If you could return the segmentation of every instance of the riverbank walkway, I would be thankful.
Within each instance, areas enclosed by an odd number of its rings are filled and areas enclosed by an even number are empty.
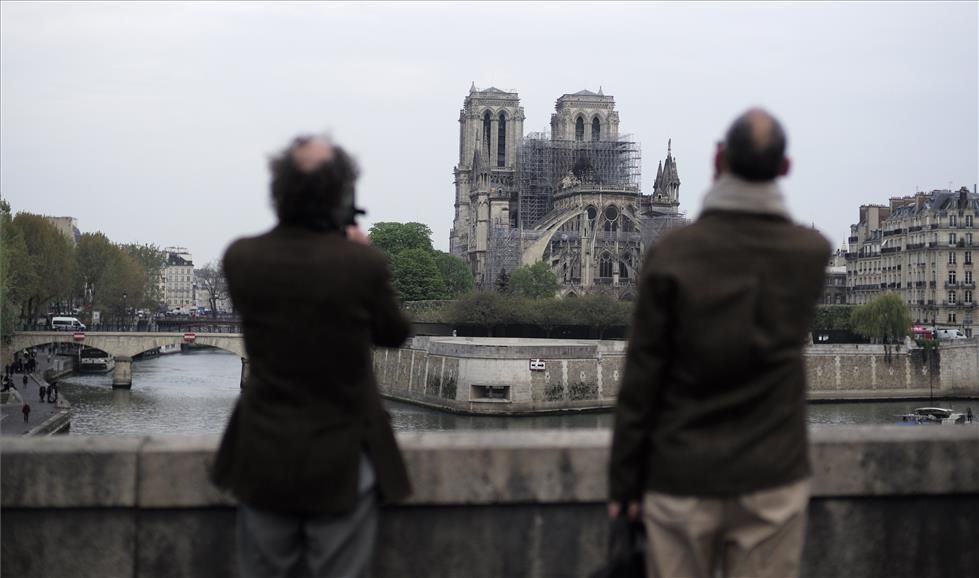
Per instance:
[[[28,375],[28,383],[26,388],[23,384],[23,373],[12,374],[13,384],[16,390],[12,388],[0,395],[0,436],[24,436],[68,408],[59,391],[58,402],[49,402],[40,400],[39,391],[42,386],[46,388],[49,384],[44,380],[43,376],[50,365],[47,359],[47,355],[39,353],[37,357],[37,371]],[[22,409],[25,402],[30,405],[31,409],[28,420],[25,424]]]

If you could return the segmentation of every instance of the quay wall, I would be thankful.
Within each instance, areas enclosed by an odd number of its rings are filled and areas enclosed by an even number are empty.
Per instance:
[[[518,414],[607,409],[614,405],[624,364],[626,342],[500,338],[415,337],[403,348],[374,350],[374,369],[382,392],[386,397],[459,412],[481,414]],[[979,397],[979,341],[972,339],[959,343],[942,343],[937,353],[894,345],[889,353],[882,345],[811,345],[804,351],[810,400],[885,399],[944,397]],[[530,368],[530,359],[541,359],[544,368],[537,372]]]
[[[237,576],[234,501],[206,481],[218,437],[133,438],[60,436],[5,440],[0,460],[1,575],[22,578],[151,578]],[[609,431],[545,431],[415,432],[398,434],[416,493],[404,504],[385,507],[370,578],[568,578],[587,575],[602,562],[607,538],[606,508]],[[979,566],[979,460],[979,436],[972,426],[813,426],[810,437],[814,472],[802,578],[968,576]]]

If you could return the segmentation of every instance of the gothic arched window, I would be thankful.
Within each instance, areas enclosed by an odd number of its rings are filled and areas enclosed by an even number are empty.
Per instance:
[[[584,137],[584,123],[582,118],[578,117],[576,121],[575,132],[575,141],[583,141]]]
[[[492,151],[490,151],[491,133],[491,114],[489,111],[485,111],[483,119],[483,149],[487,155]]]
[[[628,268],[624,262],[620,261],[619,264],[619,272],[620,278],[624,279],[628,279]]]
[[[595,117],[592,122],[592,141],[596,142],[600,140],[600,122],[598,118],[599,117]]]
[[[506,118],[504,113],[500,113],[498,121],[499,126],[498,129],[498,136],[497,167],[504,167],[506,164]]]
[[[613,268],[611,256],[607,253],[603,253],[600,259],[599,270],[599,278],[611,278]]]

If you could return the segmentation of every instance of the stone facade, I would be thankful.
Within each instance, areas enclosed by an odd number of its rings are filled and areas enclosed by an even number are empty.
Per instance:
[[[191,255],[186,249],[178,247],[170,247],[165,249],[166,258],[161,277],[160,292],[168,310],[178,310],[187,313],[196,305],[196,285],[194,281],[193,260]]]
[[[377,349],[374,353],[374,367],[382,394],[391,398],[467,414],[527,414],[609,409],[614,406],[625,363],[625,342],[545,339],[417,337],[401,349]],[[979,397],[979,344],[970,340],[959,343],[943,342],[937,352],[895,345],[889,353],[882,345],[812,345],[804,351],[809,400],[889,399],[943,397]],[[528,363],[535,358],[545,363],[543,369],[535,372]]]
[[[975,262],[979,256],[979,195],[963,187],[957,191],[937,190],[908,197],[892,198],[889,205],[865,205],[860,207],[859,223],[852,225],[846,257],[847,285],[851,303],[863,304],[886,291],[896,291],[910,307],[912,319],[917,323],[960,328],[968,336],[976,335],[979,328],[976,312],[976,281]]]
[[[481,91],[472,86],[460,114],[459,164],[455,168],[455,216],[450,237],[450,252],[467,260],[478,286],[491,287],[500,276],[519,267],[543,261],[549,265],[561,283],[561,294],[588,292],[600,287],[626,298],[635,294],[635,280],[645,248],[666,230],[684,222],[678,210],[680,181],[669,143],[666,160],[659,165],[652,196],[641,193],[641,156],[638,144],[619,134],[619,117],[613,97],[585,90],[559,97],[551,118],[550,134],[523,135],[524,114],[517,94],[492,87]]]

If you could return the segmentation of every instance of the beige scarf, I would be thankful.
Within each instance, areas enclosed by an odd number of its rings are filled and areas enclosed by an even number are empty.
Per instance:
[[[791,218],[785,203],[784,195],[776,182],[772,181],[760,183],[750,182],[726,172],[712,186],[708,191],[703,202],[703,211],[714,210],[733,211],[777,215],[787,219]]]

